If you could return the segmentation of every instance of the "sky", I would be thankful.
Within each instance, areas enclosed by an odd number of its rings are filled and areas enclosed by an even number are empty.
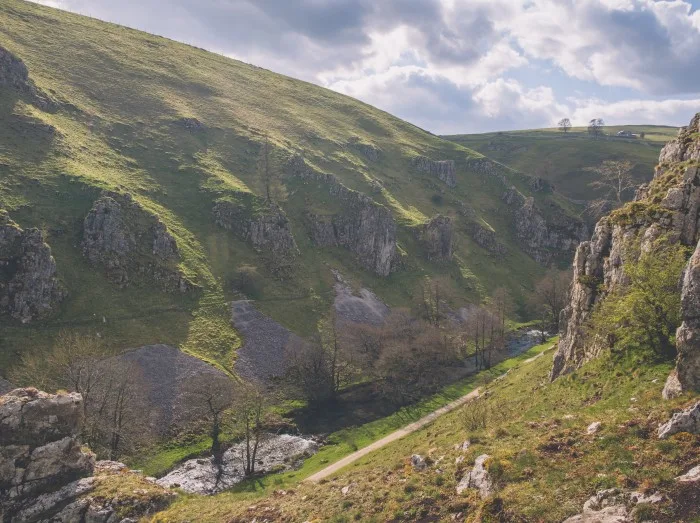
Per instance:
[[[161,35],[320,85],[364,101],[437,134],[451,134],[548,127],[567,116],[574,125],[585,125],[591,118],[603,118],[607,124],[651,124],[686,125],[694,113],[700,111],[700,0],[119,0],[35,0],[41,3]]]

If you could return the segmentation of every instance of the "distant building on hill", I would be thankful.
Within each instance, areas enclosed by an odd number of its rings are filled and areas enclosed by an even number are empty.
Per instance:
[[[620,130],[616,135],[617,137],[628,138],[636,138],[639,136],[638,135],[626,130]]]

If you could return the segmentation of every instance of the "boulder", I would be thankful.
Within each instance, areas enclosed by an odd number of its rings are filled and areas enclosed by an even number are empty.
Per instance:
[[[23,229],[10,219],[8,213],[0,209],[0,315],[6,314],[24,323],[43,318],[53,313],[66,294],[64,289],[57,277],[57,267],[49,246],[45,241],[42,233],[37,229]]]
[[[687,473],[686,473],[676,478],[676,481],[683,483],[695,483],[700,482],[700,465],[699,465],[689,470]]]
[[[469,488],[475,489],[479,490],[480,495],[483,499],[492,495],[495,490],[491,477],[486,467],[486,462],[491,458],[486,453],[477,457],[471,471],[466,475],[462,479],[456,488],[457,494],[460,494]]]
[[[423,471],[427,469],[428,465],[425,459],[421,455],[415,454],[411,456],[410,462],[414,470],[419,471]]]
[[[696,434],[700,434],[700,400],[695,405],[688,408],[681,412],[674,414],[670,420],[659,427],[657,432],[659,439],[665,439],[679,432],[686,432]]]
[[[590,435],[596,434],[600,429],[603,423],[599,422],[592,422],[587,428],[586,432]]]

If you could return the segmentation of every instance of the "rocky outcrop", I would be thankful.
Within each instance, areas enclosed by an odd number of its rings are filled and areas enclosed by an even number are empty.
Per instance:
[[[685,269],[681,294],[681,311],[682,323],[676,333],[676,342],[677,356],[676,367],[667,380],[662,396],[666,399],[678,396],[685,391],[700,391],[700,244],[699,242]]]
[[[660,155],[658,166],[653,181],[638,190],[634,201],[599,221],[590,241],[584,241],[578,246],[574,260],[574,274],[570,289],[570,300],[560,317],[560,339],[551,374],[552,379],[575,369],[607,348],[601,340],[585,341],[583,328],[596,304],[608,294],[626,282],[624,267],[628,257],[636,257],[638,253],[632,251],[631,246],[638,241],[640,250],[649,249],[654,241],[663,236],[669,241],[695,247],[698,242],[700,213],[700,145],[700,114],[695,116],[689,127],[682,129],[677,138],[665,146]],[[696,326],[697,303],[694,264],[691,260],[684,283],[687,287],[683,304],[684,327],[679,330],[679,367],[685,379],[694,384],[693,369],[697,369]],[[667,390],[680,383],[677,373],[669,379]]]
[[[665,439],[680,432],[687,432],[693,434],[700,434],[700,401],[681,412],[674,414],[669,421],[659,427],[658,432],[659,439]]]
[[[427,251],[428,259],[432,260],[441,261],[449,260],[452,258],[453,236],[453,223],[450,217],[441,215],[437,215],[419,227],[418,234],[419,239],[422,243]]]
[[[516,240],[522,249],[539,263],[547,265],[557,257],[568,252],[574,252],[578,243],[584,239],[588,233],[588,229],[583,222],[567,215],[558,208],[552,208],[550,216],[546,217],[542,210],[537,206],[533,197],[524,197],[513,185],[502,194],[502,199],[508,206],[512,215]]]
[[[103,195],[96,201],[84,220],[82,248],[84,256],[94,265],[103,267],[108,279],[121,287],[126,287],[134,280],[152,280],[166,290],[186,292],[195,288],[194,284],[187,279],[178,267],[179,253],[176,241],[158,217],[145,210],[128,194],[121,194],[110,192]]]
[[[210,457],[188,460],[157,481],[159,485],[170,488],[178,487],[186,492],[210,495],[229,489],[244,479],[244,455],[245,441],[232,446],[223,454],[220,464]],[[280,472],[296,468],[303,463],[304,459],[310,457],[318,451],[318,444],[313,440],[291,435],[262,434],[256,457],[256,473]]]
[[[661,503],[666,500],[665,496],[658,494],[645,494],[638,492],[626,492],[613,488],[598,492],[584,503],[582,513],[567,519],[563,523],[631,523],[639,520],[636,516],[636,506]]]
[[[34,104],[43,110],[48,111],[56,109],[56,103],[47,95],[39,89],[29,77],[28,69],[23,61],[11,53],[6,49],[0,46],[0,87],[5,86],[14,90],[21,95],[26,96],[30,102]]]
[[[186,117],[180,119],[176,121],[177,124],[187,130],[193,132],[203,131],[206,130],[206,126],[196,118],[190,117]]]
[[[92,473],[95,461],[94,455],[83,451],[77,438],[83,421],[82,397],[78,394],[51,395],[32,389],[17,389],[0,397],[0,503],[3,521],[23,521],[18,516],[22,511],[32,506],[40,495],[54,491]]]
[[[116,462],[95,462],[94,454],[83,449],[79,440],[83,419],[83,398],[77,393],[51,395],[30,388],[17,389],[0,397],[0,519],[3,523],[38,522],[113,523],[127,517],[138,518],[166,507],[175,495],[135,473],[129,473],[124,465]],[[131,476],[125,486],[121,488],[127,473]]]
[[[373,144],[364,142],[361,141],[359,137],[354,137],[350,139],[350,146],[360,153],[364,158],[370,162],[375,163],[379,161],[381,157],[382,153],[381,149]]]
[[[320,183],[327,187],[329,193],[339,204],[340,212],[330,215],[322,215],[311,213],[306,214],[312,240],[316,245],[324,247],[338,246],[346,248],[355,254],[361,266],[381,276],[387,276],[398,267],[398,253],[396,241],[396,224],[389,209],[377,203],[368,196],[347,188],[332,175],[318,172],[308,167],[302,157],[295,156],[288,162],[287,173],[307,181]]]
[[[455,169],[455,162],[452,160],[441,160],[439,161],[433,160],[424,156],[416,156],[412,161],[413,166],[417,169],[437,178],[443,182],[449,187],[453,188],[457,185]]]
[[[507,247],[499,241],[496,232],[492,229],[487,227],[476,221],[469,221],[465,226],[466,231],[475,243],[492,254],[498,257],[502,257],[506,255],[508,251]]]
[[[457,493],[460,494],[469,488],[478,490],[482,498],[486,498],[490,496],[494,493],[494,485],[486,465],[491,456],[484,454],[476,458],[473,468],[468,474],[464,476],[456,488]]]
[[[243,204],[227,200],[220,200],[215,205],[213,211],[215,222],[220,226],[235,233],[242,240],[250,243],[256,251],[267,254],[273,268],[278,269],[290,266],[299,253],[291,228],[290,222],[282,209],[274,204],[267,205],[262,209],[252,210],[252,208]]]
[[[51,314],[66,294],[57,277],[56,265],[49,246],[45,243],[42,233],[37,229],[24,230],[11,220],[6,211],[0,210],[0,315],[6,314],[25,323]]]

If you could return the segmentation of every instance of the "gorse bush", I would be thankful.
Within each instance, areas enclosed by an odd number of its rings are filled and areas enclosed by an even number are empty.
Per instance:
[[[675,356],[675,332],[681,322],[680,309],[680,291],[682,274],[689,252],[685,246],[670,243],[666,238],[661,238],[654,243],[652,247],[641,252],[638,244],[630,247],[626,254],[625,273],[626,280],[625,284],[614,289],[602,300],[592,316],[589,328],[589,336],[605,342],[615,349],[620,350],[636,349],[650,351],[663,358],[671,358]]]

